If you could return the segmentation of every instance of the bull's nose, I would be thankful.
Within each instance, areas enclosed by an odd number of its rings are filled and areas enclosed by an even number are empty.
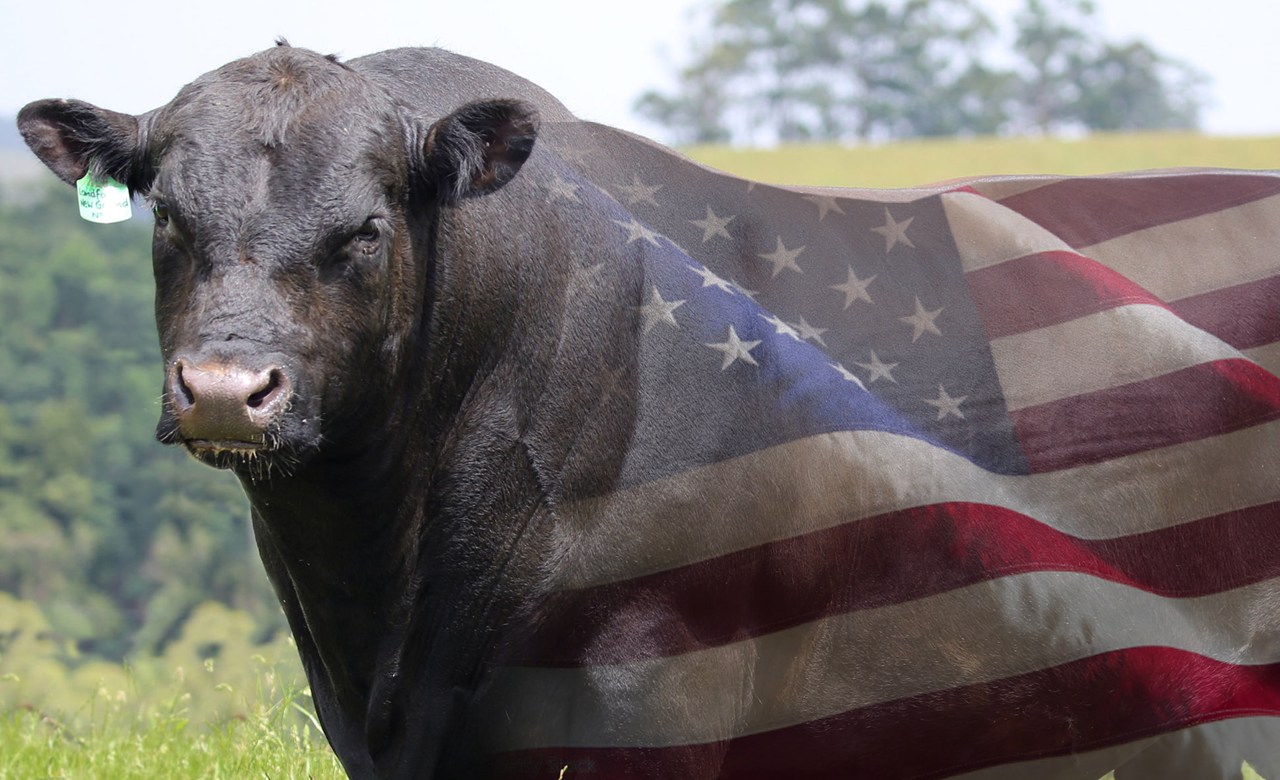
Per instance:
[[[253,370],[226,363],[195,363],[185,358],[179,358],[170,367],[167,388],[173,403],[182,437],[188,441],[199,440],[222,443],[238,442],[253,445],[264,444],[266,430],[287,406],[290,390],[289,378],[281,368],[274,366]]]

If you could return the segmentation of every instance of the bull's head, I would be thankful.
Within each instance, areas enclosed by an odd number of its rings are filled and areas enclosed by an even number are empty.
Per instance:
[[[538,121],[532,107],[516,101],[469,103],[434,123],[417,118],[385,88],[335,60],[300,49],[281,47],[230,64],[186,86],[171,103],[139,117],[115,113],[79,101],[47,100],[28,104],[19,115],[19,130],[40,159],[68,184],[90,173],[119,180],[147,198],[155,216],[153,252],[159,337],[166,373],[158,439],[183,445],[199,460],[256,479],[291,470],[369,416],[379,389],[398,371],[421,317],[436,213],[504,186],[531,153]]]

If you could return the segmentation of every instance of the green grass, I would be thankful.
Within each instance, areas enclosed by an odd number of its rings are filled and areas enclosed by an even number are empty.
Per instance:
[[[35,603],[0,593],[0,780],[171,778],[327,779],[345,777],[319,729],[293,642],[281,635],[268,642],[254,642],[251,617],[213,602],[199,605],[161,655],[131,658],[127,665],[80,657],[55,635]]]
[[[108,695],[96,698],[66,721],[32,707],[21,708],[0,716],[0,780],[37,780],[41,778],[109,778],[119,780],[166,778],[269,778],[273,780],[341,779],[345,776],[306,707],[299,703],[299,692],[264,699],[248,713],[216,725],[193,726],[187,709],[189,697],[178,697],[166,710],[143,712],[124,699]]]
[[[735,149],[724,147],[694,147],[682,150],[695,160],[742,177],[768,183],[881,188],[908,187],[960,178],[1000,174],[1091,174],[1168,167],[1220,167],[1254,169],[1280,168],[1280,137],[1212,137],[1189,133],[1150,133],[1121,135],[1094,135],[1079,140],[982,138],[962,140],[933,140],[857,146],[819,145],[787,147],[774,150]]]
[[[33,710],[13,712],[0,719],[0,780],[38,780],[42,778],[109,778],[113,780],[153,780],[157,778],[202,778],[300,780],[346,777],[323,738],[308,726],[290,729],[269,721],[252,718],[215,727],[195,728],[180,714],[124,723],[108,723],[99,729],[77,734],[55,719]]]

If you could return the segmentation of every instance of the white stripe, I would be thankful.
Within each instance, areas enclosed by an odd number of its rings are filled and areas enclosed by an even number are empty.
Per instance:
[[[991,349],[996,371],[1010,411],[1152,378],[1211,361],[1241,357],[1240,352],[1205,331],[1195,328],[1164,308],[1146,304],[1135,304],[1102,311],[1063,323],[991,340]]]
[[[985,197],[967,192],[956,192],[943,195],[941,199],[965,272],[973,271],[1032,254],[1050,251],[1072,251],[1070,247],[1055,235],[1020,214]]]
[[[559,586],[568,589],[627,579],[888,512],[947,501],[985,503],[1026,514],[1055,529],[1080,538],[1103,539],[1156,530],[1236,509],[1280,500],[1280,423],[1269,423],[1224,435],[1079,467],[1029,476],[995,475],[948,451],[909,437],[874,431],[843,432],[814,436],[559,509],[565,515],[556,527],[567,536],[555,542],[569,563],[555,576]]]
[[[1274,580],[1195,599],[1169,599],[1079,573],[1043,571],[1011,576],[892,606],[839,615],[745,641],[676,656],[619,665],[568,669],[519,667],[496,670],[491,705],[504,714],[499,722],[510,724],[501,749],[604,746],[633,747],[704,743],[782,728],[897,699],[1003,679],[1118,650],[1155,645],[1184,650],[1227,663],[1248,665],[1280,662],[1280,581]]]
[[[1243,355],[1256,363],[1261,367],[1276,376],[1280,376],[1280,341],[1270,344],[1252,348],[1243,351]]]
[[[1138,231],[1078,250],[1134,282],[1166,302],[1280,274],[1280,196],[1273,196],[1225,210]]]
[[[1054,234],[1011,209],[977,194],[959,192],[941,196],[965,271],[978,270],[1037,253],[1052,251],[1074,251],[1098,262],[1150,292],[1159,299],[1168,302],[1280,274],[1280,196],[1273,196],[1221,211],[1143,229],[1090,246],[1073,249]]]

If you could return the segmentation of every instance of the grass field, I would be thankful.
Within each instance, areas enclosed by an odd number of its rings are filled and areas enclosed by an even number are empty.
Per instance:
[[[204,778],[212,780],[339,780],[346,777],[321,734],[309,727],[287,727],[268,716],[239,720],[213,727],[195,728],[180,714],[134,720],[104,721],[91,730],[78,733],[51,716],[32,710],[20,710],[0,717],[0,780],[42,780],[46,778],[65,778],[69,780],[155,780],[159,778]]]
[[[694,147],[682,150],[695,160],[740,176],[768,183],[881,188],[912,187],[946,180],[983,175],[1036,173],[1082,175],[1144,169],[1178,167],[1280,168],[1280,137],[1245,137],[1219,138],[1187,133],[1099,135],[1079,140],[1041,139],[992,139],[914,141],[888,145],[844,146],[801,146],[772,150],[735,149],[724,147]]]
[[[44,778],[126,779],[133,778],[339,778],[344,776],[311,718],[301,713],[308,705],[289,693],[264,696],[237,716],[206,726],[182,707],[202,707],[198,700],[185,706],[180,700],[167,710],[141,709],[121,693],[87,703],[76,712],[47,712],[39,700],[0,714],[0,780],[30,780]],[[1057,173],[1084,174],[1152,168],[1192,166],[1248,168],[1280,168],[1280,138],[1211,138],[1187,133],[1092,137],[1076,141],[1041,139],[930,141],[859,147],[813,146],[766,151],[703,147],[685,150],[693,159],[744,177],[772,183],[870,187],[901,187],[985,174]],[[0,675],[0,684],[14,684],[17,675]],[[249,659],[249,649],[230,656]],[[187,667],[199,668],[198,659],[187,662]]]

